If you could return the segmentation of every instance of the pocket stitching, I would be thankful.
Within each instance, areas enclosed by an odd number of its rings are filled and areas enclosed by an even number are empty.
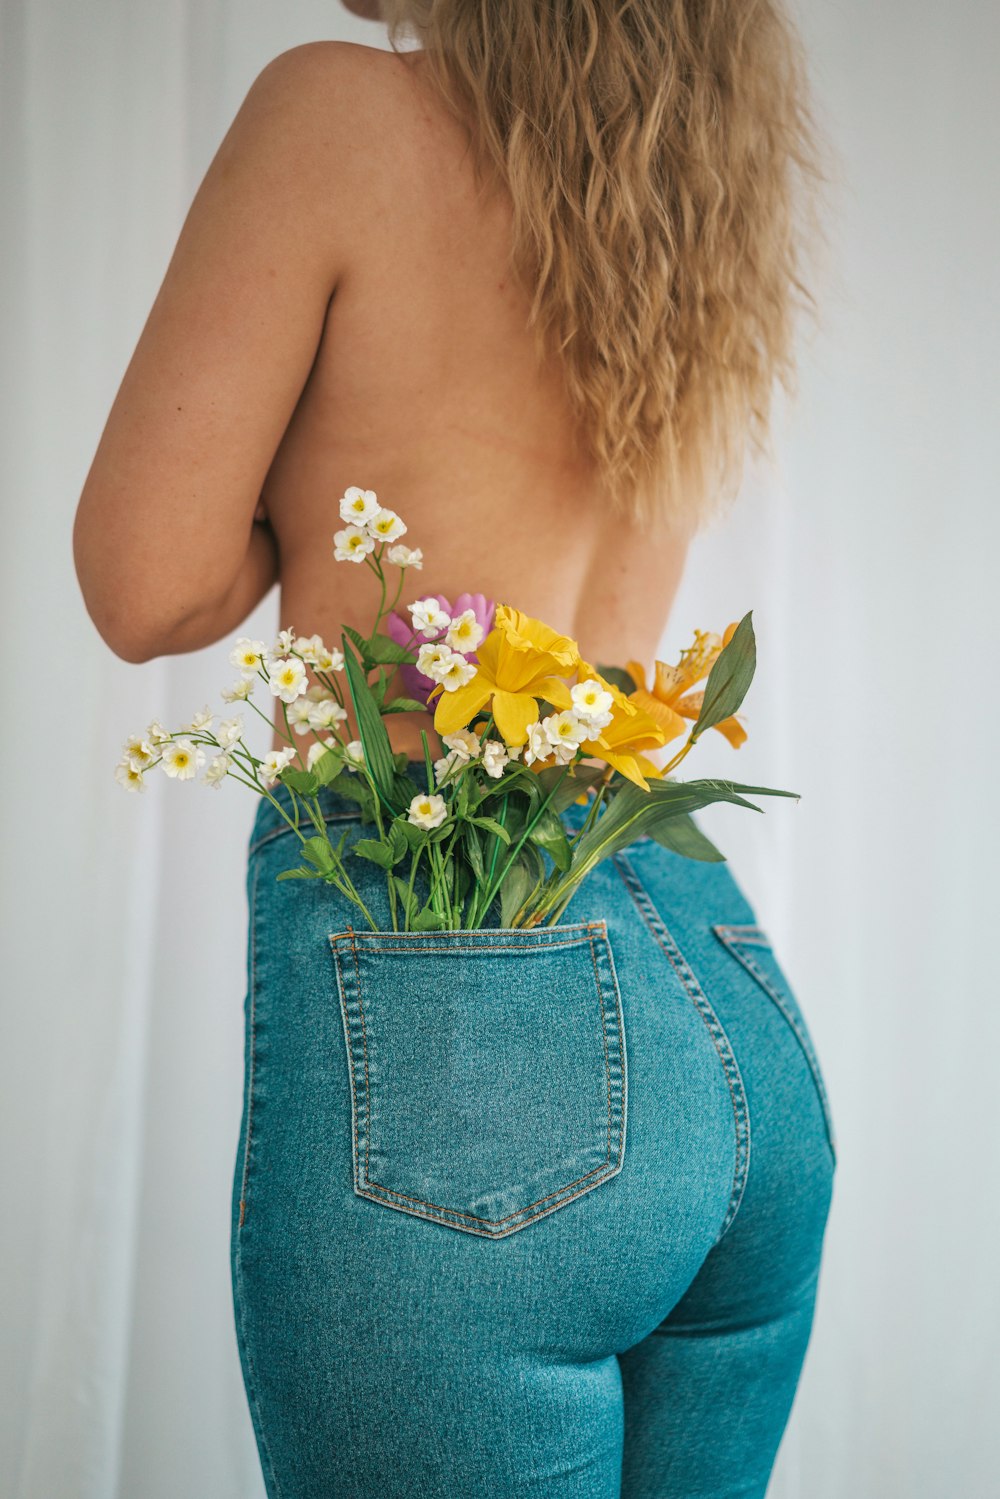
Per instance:
[[[751,1127],[748,1103],[741,1073],[729,1038],[715,1011],[673,938],[631,861],[620,851],[612,856],[612,860],[653,938],[670,963],[673,970],[706,1027],[719,1057],[730,1093],[734,1117],[735,1151],[736,1156],[733,1185],[727,1210],[715,1242],[719,1242],[729,1229],[741,1204],[749,1172],[751,1145]]]
[[[255,867],[251,903],[251,915],[250,937],[251,941],[249,1038],[250,1042],[250,1052],[247,1085],[247,1122],[240,1196],[238,1229],[243,1229],[246,1213],[253,1118],[254,1088],[256,1069],[256,978],[257,944],[256,936],[257,890],[259,878],[259,864]]]
[[[739,950],[741,943],[774,949],[766,932],[758,925],[717,924],[712,929],[726,948],[763,988],[791,1028],[806,1059],[819,1099],[830,1149],[835,1161],[837,1156],[836,1138],[828,1094],[810,1037],[780,991],[748,953]]]
[[[589,1172],[497,1221],[449,1209],[369,1180],[370,1102],[366,1034],[356,939],[359,935],[365,940],[384,934],[355,932],[352,928],[328,936],[338,974],[352,1091],[352,1125],[355,1190],[360,1195],[438,1222],[489,1237],[502,1237],[582,1195],[621,1171],[624,1153],[626,1068],[619,985],[612,966],[610,978],[614,995],[622,1076],[622,1095],[615,1157],[611,1154],[612,1118],[611,1065],[608,1047],[608,1025],[603,986],[597,962],[594,929],[601,930],[607,943],[606,921],[602,920],[569,924],[563,930],[581,930],[589,941],[601,1014],[608,1099],[608,1153],[604,1161]],[[347,1000],[343,984],[343,971],[338,941],[349,939],[354,962],[357,1006],[362,1028],[362,1041],[365,1058],[365,1101],[366,1139],[364,1180],[359,1180],[359,1157],[356,1122],[358,1101]],[[420,949],[426,951],[547,950],[582,945],[583,937],[572,941],[505,942],[484,941],[468,948]],[[472,1227],[474,1223],[490,1224],[496,1229],[514,1219],[521,1221],[498,1232]],[[595,1176],[599,1178],[567,1197],[562,1194]],[[390,936],[427,937],[426,933],[394,933]],[[394,950],[369,942],[370,951]],[[420,1205],[414,1208],[402,1207],[399,1200]],[[429,1208],[430,1212],[419,1212],[419,1207]]]

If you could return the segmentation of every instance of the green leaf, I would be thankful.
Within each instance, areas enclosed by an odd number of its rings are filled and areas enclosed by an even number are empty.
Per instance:
[[[428,831],[402,818],[397,824],[410,849],[415,849],[427,843],[428,839]]]
[[[367,682],[364,671],[353,650],[349,648],[345,632],[342,641],[347,678],[367,768],[382,800],[393,810],[393,786],[396,773],[393,761],[393,753],[385,725]]]
[[[605,767],[577,765],[566,774],[563,767],[548,767],[537,775],[535,779],[545,794],[555,788],[548,806],[557,813],[575,802],[578,797],[586,791],[588,787],[600,781],[605,773]]]
[[[618,666],[598,664],[596,669],[605,679],[627,694],[631,693],[636,690],[637,684],[627,670]]]
[[[380,839],[363,838],[356,841],[352,847],[352,853],[375,863],[384,869],[390,869],[396,861],[389,845]]]
[[[411,921],[411,930],[418,931],[443,930],[446,925],[445,917],[434,911],[429,904],[422,908]]]
[[[379,632],[368,638],[362,653],[373,664],[397,664],[405,662],[414,663],[416,659],[416,653],[412,648],[402,645],[387,634]]]
[[[741,704],[753,678],[756,662],[755,638],[752,625],[752,611],[749,611],[740,622],[732,638],[719,654],[708,677],[699,716],[691,732],[692,742],[705,731],[735,713]]]
[[[351,639],[357,648],[360,656],[364,659],[367,653],[367,638],[356,629],[346,624],[342,626],[343,632]]]
[[[279,778],[283,784],[290,786],[293,790],[303,795],[315,795],[320,783],[316,774],[312,771],[305,771],[291,768],[287,768],[281,771]]]
[[[500,837],[507,844],[511,842],[509,830],[492,817],[484,816],[471,816],[467,822],[485,828]]]
[[[431,712],[427,704],[412,698],[401,696],[394,698],[383,704],[383,714],[407,712]]]
[[[548,853],[557,869],[561,872],[567,871],[572,861],[572,855],[565,827],[556,813],[551,807],[547,807],[530,831],[529,839]]]
[[[513,919],[544,876],[545,870],[540,854],[528,843],[504,876],[500,886],[501,916],[501,927],[509,927]]]
[[[299,878],[321,878],[320,874],[317,870],[304,867],[299,867],[280,872],[276,877],[277,880],[281,880]]]
[[[650,830],[650,837],[662,846],[685,857],[707,862],[725,862],[725,857],[711,842],[694,822],[688,814],[679,814],[654,825]]]
[[[328,749],[314,761],[313,774],[316,778],[319,785],[330,785],[344,770],[343,760],[340,755]]]
[[[486,873],[483,858],[482,844],[478,835],[471,823],[465,822],[462,829],[462,843],[475,880],[480,885],[485,885]]]
[[[327,839],[317,835],[303,841],[302,852],[303,857],[323,872],[333,867],[334,861],[333,852]]]

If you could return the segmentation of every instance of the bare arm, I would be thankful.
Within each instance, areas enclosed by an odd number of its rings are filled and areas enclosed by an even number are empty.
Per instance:
[[[278,578],[278,557],[271,528],[254,520],[268,470],[310,371],[339,273],[339,250],[349,233],[343,189],[351,97],[362,49],[332,42],[292,48],[270,62],[254,82],[193,200],[163,281],[112,407],[78,504],[73,533],[74,560],[84,600],[99,633],[116,653],[131,662],[202,647],[237,627]]]

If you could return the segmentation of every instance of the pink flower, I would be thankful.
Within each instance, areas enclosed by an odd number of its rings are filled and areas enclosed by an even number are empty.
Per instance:
[[[452,605],[444,594],[422,595],[435,598],[443,611],[453,619],[471,608],[485,635],[492,629],[495,607],[494,601],[488,599],[481,593],[462,592]],[[416,651],[423,643],[444,638],[445,628],[430,638],[424,635],[414,636],[410,617],[392,610],[384,619],[385,631],[398,643],[409,646]],[[405,694],[425,703],[436,683],[410,663],[403,663],[399,668]],[[462,653],[468,661],[476,662],[479,658],[474,650]]]

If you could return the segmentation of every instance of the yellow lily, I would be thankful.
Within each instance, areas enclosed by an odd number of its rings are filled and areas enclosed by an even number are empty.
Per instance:
[[[508,745],[517,746],[526,742],[529,726],[539,718],[538,699],[543,698],[561,710],[573,705],[569,689],[562,676],[574,672],[580,660],[577,642],[556,632],[545,624],[507,605],[497,606],[493,628],[477,649],[478,662],[475,676],[466,684],[448,692],[439,683],[428,696],[432,698],[441,691],[434,713],[434,727],[440,735],[453,733],[469,724],[473,717],[490,703],[498,731]]]
[[[735,632],[738,622],[732,622],[721,637],[717,633],[696,630],[694,644],[682,652],[677,666],[656,660],[653,687],[648,689],[645,671],[640,663],[630,659],[625,665],[637,686],[629,698],[656,722],[665,733],[665,742],[688,730],[688,721],[698,719],[705,693],[692,693],[688,690],[696,683],[707,677],[723,647],[727,645]],[[747,738],[746,731],[735,716],[730,716],[713,726],[737,749]]]
[[[580,680],[597,680],[612,696],[612,722],[601,730],[595,738],[583,742],[579,748],[584,756],[603,760],[643,790],[650,790],[646,777],[657,778],[663,776],[663,770],[640,751],[656,748],[667,742],[667,736],[654,719],[635,703],[633,695],[627,695],[605,679],[589,663],[583,662],[579,669]]]

